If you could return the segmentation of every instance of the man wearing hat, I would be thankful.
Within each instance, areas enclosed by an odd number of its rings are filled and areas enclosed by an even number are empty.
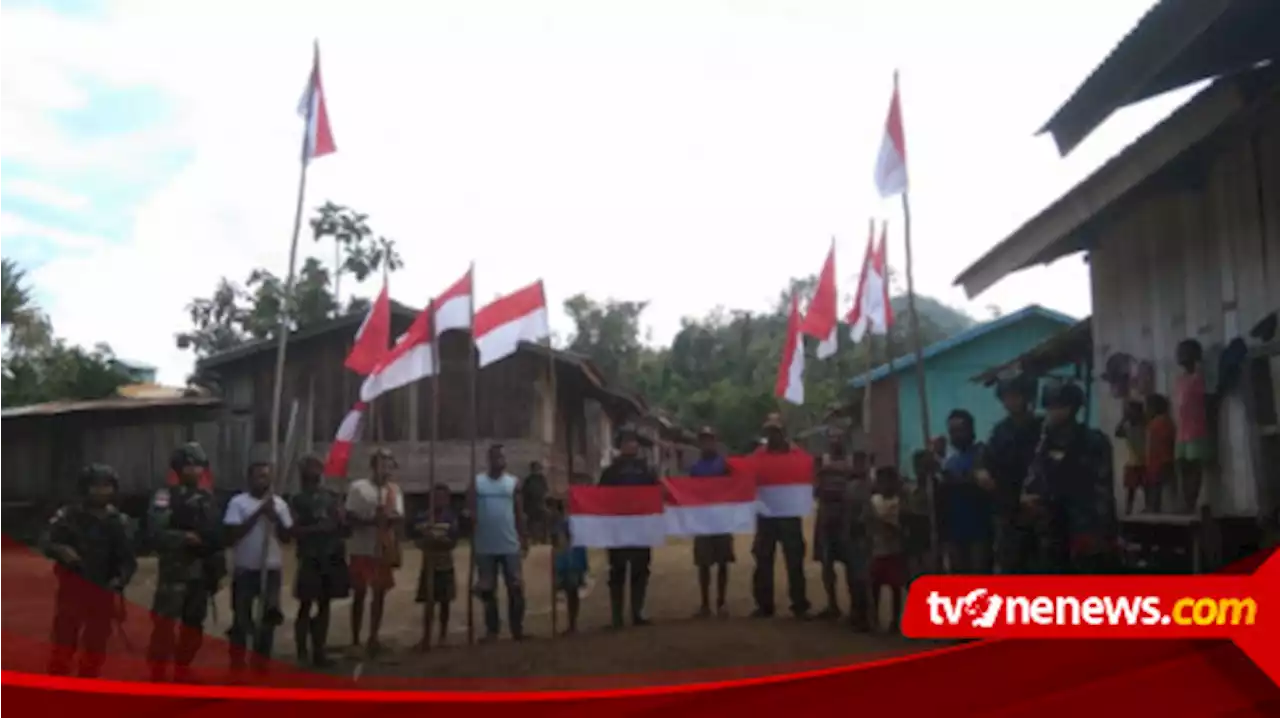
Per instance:
[[[226,572],[222,515],[211,492],[198,484],[207,473],[208,459],[200,444],[190,442],[176,449],[171,456],[170,468],[178,478],[177,486],[161,488],[154,495],[148,517],[148,530],[157,553],[158,569],[153,605],[153,627],[147,657],[153,681],[164,681],[168,676],[168,665],[173,664],[173,679],[181,681],[189,680],[191,665],[202,644],[203,628],[209,601]]]
[[[1019,509],[1022,490],[1043,431],[1043,421],[1032,411],[1036,388],[1036,380],[1020,375],[999,380],[995,391],[1006,411],[1006,416],[993,427],[976,472],[977,480],[993,484],[997,525],[997,546],[998,562],[1002,573],[1025,573],[1034,549],[1034,535],[1021,520]]]
[[[775,613],[774,598],[774,559],[777,546],[781,543],[787,575],[792,614],[799,618],[807,618],[810,608],[806,593],[806,585],[803,565],[806,548],[803,536],[803,519],[799,517],[774,517],[758,516],[757,529],[752,551],[755,561],[753,589],[756,606],[752,616],[758,618],[772,617]],[[788,453],[794,448],[786,436],[780,413],[770,413],[763,425],[765,443],[756,449],[756,453]]]
[[[1077,415],[1084,402],[1084,392],[1075,384],[1069,383],[1048,390],[1045,395],[1046,416],[1043,436],[1033,459],[1021,502],[1030,512],[1036,524],[1039,545],[1040,573],[1102,573],[1110,569],[1114,554],[1114,496],[1110,444],[1104,435],[1078,422]]]
[[[359,646],[366,595],[371,593],[368,650],[371,655],[380,649],[379,638],[386,593],[394,587],[394,572],[400,563],[399,533],[405,514],[403,493],[393,478],[397,463],[391,451],[383,446],[375,449],[370,458],[371,478],[353,480],[348,489],[345,504],[346,521],[352,528],[348,545],[350,582],[352,591],[351,630],[353,645]]]
[[[629,581],[632,623],[636,626],[650,625],[644,614],[644,606],[651,566],[652,550],[646,547],[622,547],[608,549],[609,575],[609,587],[613,628],[623,627],[624,607],[624,595]],[[658,486],[658,476],[640,452],[639,435],[634,426],[624,424],[615,435],[617,455],[603,471],[599,482],[599,486]]]
[[[317,456],[307,455],[299,463],[300,491],[290,500],[290,510],[294,519],[297,559],[294,593],[298,606],[295,622],[295,642],[300,662],[309,662],[319,668],[329,664],[325,651],[330,623],[330,604],[332,600],[346,597],[350,590],[344,543],[345,526],[342,502],[338,495],[323,486],[323,462]]]
[[[710,595],[711,568],[716,566],[716,616],[727,617],[726,594],[728,579],[728,564],[735,562],[734,537],[730,534],[716,535],[702,535],[694,537],[693,550],[694,562],[698,572],[701,602],[697,617],[706,618],[711,616]],[[728,463],[721,454],[716,434],[710,426],[705,426],[697,433],[701,452],[700,457],[689,470],[689,475],[695,477],[727,477],[730,473]]]
[[[122,607],[122,593],[136,569],[131,520],[113,506],[118,484],[116,472],[110,466],[96,464],[83,468],[77,481],[81,500],[57,510],[40,542],[44,553],[55,562],[54,572],[58,581],[53,628],[53,649],[48,669],[51,675],[69,675],[73,658],[79,649],[78,675],[83,678],[98,677],[105,659],[106,645],[112,629],[112,619]]]

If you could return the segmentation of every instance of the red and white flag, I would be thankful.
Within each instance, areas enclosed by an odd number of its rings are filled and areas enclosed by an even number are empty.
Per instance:
[[[364,402],[372,401],[381,394],[435,374],[431,327],[432,304],[418,315],[407,331],[398,338],[395,345],[366,378],[360,389],[360,399]]]
[[[877,159],[875,174],[875,181],[880,194],[884,198],[893,197],[906,191],[908,187],[905,138],[898,86],[898,77],[895,71],[894,78],[894,88],[881,146]]]
[[[304,143],[302,160],[305,165],[313,159],[337,152],[331,129],[321,80],[318,41],[314,45],[313,65],[308,82],[298,106],[298,113],[306,123],[306,138]]]
[[[769,452],[763,446],[751,454],[743,457],[735,457],[732,464],[744,473],[753,474],[756,480],[757,492],[757,508],[760,516],[771,517],[805,517],[813,510],[813,456],[796,446],[787,452]]]
[[[356,403],[344,418],[339,427],[328,454],[324,469],[324,475],[330,477],[346,477],[349,462],[355,441],[358,437],[363,416],[368,406],[362,401]]]
[[[465,274],[435,299],[435,338],[446,332],[453,330],[471,331],[473,311],[473,268],[469,268]]]
[[[797,405],[804,404],[804,386],[803,379],[805,358],[803,337],[801,331],[802,321],[800,315],[797,298],[793,295],[791,308],[788,322],[786,339],[779,367],[775,388],[775,395]]]
[[[835,262],[835,242],[833,238],[831,247],[819,276],[818,282],[805,314],[803,330],[805,334],[819,340],[816,354],[819,359],[826,359],[835,354],[838,348],[838,299]]]
[[[850,337],[856,344],[867,334],[886,335],[893,324],[893,314],[890,302],[887,257],[887,223],[883,223],[879,245],[873,249],[873,236],[869,236],[867,252],[854,305],[846,319],[850,327]]]
[[[387,283],[383,287],[357,331],[353,344],[344,364],[347,368],[361,375],[367,375],[373,371],[386,355],[389,347],[391,329],[390,325],[391,311]]]
[[[692,536],[749,533],[754,532],[757,510],[755,477],[749,474],[720,477],[669,477],[663,480],[666,489],[665,510],[668,536]]]
[[[653,547],[665,543],[667,527],[661,486],[573,486],[569,488],[570,529],[574,545],[592,548]]]
[[[398,338],[391,349],[367,377],[360,391],[360,400],[368,402],[384,393],[436,374],[433,341],[447,330],[469,330],[471,326],[472,273],[469,269],[466,274],[437,297],[415,319],[408,330]]]
[[[479,367],[485,367],[517,352],[520,342],[538,342],[551,337],[543,283],[539,281],[494,301],[476,312],[474,320],[474,340],[479,354]]]

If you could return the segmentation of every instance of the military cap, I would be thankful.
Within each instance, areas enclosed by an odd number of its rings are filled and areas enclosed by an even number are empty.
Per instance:
[[[83,467],[78,476],[78,486],[81,492],[87,491],[89,487],[96,483],[109,483],[114,488],[118,488],[119,481],[117,472],[110,466],[100,463],[94,463]]]
[[[1034,379],[1024,374],[1020,373],[1002,378],[996,383],[996,396],[1002,398],[1010,394],[1016,394],[1029,401],[1034,400],[1036,384]]]
[[[1043,402],[1045,407],[1059,407],[1073,409],[1080,409],[1084,403],[1084,394],[1082,389],[1074,383],[1062,383],[1064,384],[1048,388],[1044,393]]]
[[[170,459],[170,468],[177,472],[187,466],[207,467],[209,463],[207,455],[199,443],[195,442],[188,442],[174,450]]]
[[[639,439],[639,432],[636,426],[630,423],[624,423],[618,427],[615,433],[614,440],[615,446],[620,445],[627,438]]]
[[[775,429],[781,431],[784,427],[782,418],[780,413],[776,412],[768,414],[762,426],[763,430]]]

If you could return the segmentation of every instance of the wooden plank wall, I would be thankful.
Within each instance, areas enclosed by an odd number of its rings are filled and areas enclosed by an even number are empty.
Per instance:
[[[1257,321],[1280,308],[1280,150],[1280,119],[1274,103],[1263,111],[1273,119],[1227,142],[1212,161],[1200,187],[1164,191],[1140,200],[1107,227],[1090,257],[1094,312],[1095,361],[1100,368],[1111,353],[1124,352],[1155,363],[1157,391],[1171,396],[1178,369],[1174,355],[1178,341],[1195,336],[1206,348],[1206,377],[1211,387],[1217,382],[1216,357],[1229,340],[1246,334]],[[1219,469],[1209,482],[1206,497],[1215,515],[1252,516],[1256,510],[1258,494],[1243,399],[1231,394],[1224,400],[1219,437]],[[1100,424],[1105,430],[1119,423],[1122,402],[1106,396],[1099,402]],[[1125,454],[1117,450],[1117,478]],[[1117,483],[1117,497],[1122,499],[1123,488]]]

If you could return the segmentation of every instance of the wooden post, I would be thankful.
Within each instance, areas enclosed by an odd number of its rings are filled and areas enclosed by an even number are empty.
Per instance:
[[[930,421],[926,382],[926,375],[920,331],[920,323],[916,308],[913,274],[913,263],[909,193],[905,189],[902,194],[904,221],[905,265],[908,291],[908,309],[910,316],[910,325],[912,346],[915,358],[916,375],[920,407],[920,417],[922,432],[923,447],[929,450],[931,441],[930,432]],[[930,535],[934,553],[934,566],[941,566],[935,490],[931,480],[927,488],[927,496],[930,509]]]
[[[550,488],[552,473],[551,463],[556,451],[556,429],[558,422],[558,388],[555,355],[549,332],[545,343],[548,359],[548,383],[551,407],[550,430],[550,446],[547,456],[547,466],[543,468]],[[553,639],[558,633],[558,616],[555,560],[556,556],[556,536],[548,532],[550,588],[551,632]],[[566,475],[566,487],[568,482]]]
[[[439,394],[443,370],[438,337],[432,337],[431,348],[433,374],[430,378],[431,394],[431,427],[428,452],[428,481],[429,499],[428,503],[429,521],[434,523],[435,515],[435,490],[437,483],[437,445],[439,438],[440,408]],[[424,634],[424,644],[429,651],[433,633],[434,601],[434,574],[427,578],[427,597],[426,622]],[[429,303],[428,312],[434,330],[435,305],[433,300]],[[470,604],[470,579],[468,579],[467,599]]]
[[[470,425],[470,459],[469,502],[472,508],[472,537],[469,543],[467,617],[468,645],[475,643],[474,609],[474,577],[476,569],[475,539],[478,527],[478,512],[476,488],[477,466],[478,403],[477,380],[478,372],[476,350],[474,339],[474,317],[475,303],[474,262],[467,272],[471,279],[472,293],[470,305],[470,318],[468,326],[472,331],[468,341],[467,355],[470,393],[469,399]]]
[[[277,332],[278,336],[271,414],[269,460],[273,469],[271,485],[265,500],[273,501],[280,464],[280,426],[283,398],[283,387],[290,322],[291,299],[295,280],[298,243],[303,212],[306,186],[311,117],[315,103],[309,102],[306,122],[300,147],[300,172],[286,278],[284,286],[284,300],[281,307]],[[265,605],[268,579],[268,571],[266,565],[266,555],[269,545],[269,530],[262,546],[262,566],[260,570],[260,582],[259,603]],[[261,613],[265,617],[265,606]]]

